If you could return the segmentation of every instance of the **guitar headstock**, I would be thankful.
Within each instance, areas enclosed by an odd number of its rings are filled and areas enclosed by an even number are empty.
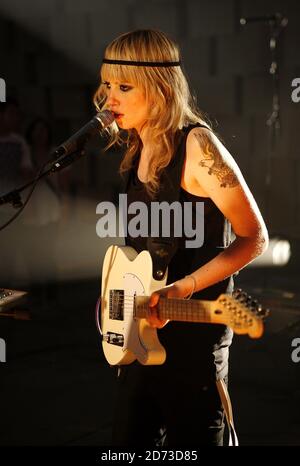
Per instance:
[[[219,310],[225,314],[226,324],[232,328],[235,333],[240,334],[248,334],[252,338],[259,338],[262,336],[264,328],[264,320],[267,316],[269,312],[267,309],[263,309],[259,303],[245,292],[239,289],[237,289],[232,295],[224,294],[220,295],[216,302]]]

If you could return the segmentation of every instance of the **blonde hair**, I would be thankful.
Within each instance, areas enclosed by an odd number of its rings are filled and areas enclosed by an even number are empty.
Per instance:
[[[181,66],[163,67],[150,67],[103,63],[101,69],[101,81],[115,81],[130,83],[142,90],[149,106],[149,117],[147,121],[147,128],[151,133],[151,162],[148,169],[148,180],[146,186],[148,192],[153,194],[158,190],[160,173],[171,162],[179,130],[189,124],[204,123],[208,126],[202,113],[196,108],[195,99],[191,95],[187,81]],[[117,60],[171,62],[180,61],[180,54],[178,46],[162,32],[153,30],[136,30],[124,34],[112,41],[105,50],[105,58]],[[114,143],[127,144],[127,149],[120,166],[121,173],[131,168],[136,154],[143,144],[135,128],[128,130],[126,138],[121,137],[123,132],[119,132],[116,124],[110,126],[110,140],[106,148],[111,147]],[[94,96],[94,103],[98,111],[105,109],[106,93],[105,88],[101,83]]]

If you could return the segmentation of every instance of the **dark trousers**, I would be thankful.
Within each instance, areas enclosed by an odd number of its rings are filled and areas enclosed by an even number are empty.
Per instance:
[[[116,446],[173,446],[199,446],[204,445],[223,446],[224,422],[224,413],[215,382],[204,383],[197,369],[186,368],[178,370],[164,366],[143,366],[136,362],[128,366],[122,366],[117,382],[112,443]]]

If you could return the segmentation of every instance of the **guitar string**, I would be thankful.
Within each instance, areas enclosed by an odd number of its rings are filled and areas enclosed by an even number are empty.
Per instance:
[[[192,306],[199,307],[202,300],[195,299],[189,300],[182,298],[173,297],[169,298],[165,297],[160,298],[165,302],[168,301],[168,306],[177,305],[183,305],[187,307]],[[130,295],[127,295],[123,297],[115,297],[109,298],[109,302],[115,304],[115,305],[120,304],[133,304],[135,297]],[[242,305],[249,311],[255,312],[255,309],[251,309],[246,303],[241,303],[237,302],[236,304],[233,304],[234,308],[237,308]],[[137,307],[148,305],[145,303],[137,303]],[[216,301],[206,301],[211,305]],[[226,304],[226,301],[221,303],[222,305]],[[206,306],[203,303],[202,306]],[[245,312],[244,310],[240,312]]]
[[[169,312],[173,312],[179,314],[183,314],[188,315],[189,313],[195,315],[195,309],[191,308],[197,308],[197,314],[205,314],[206,310],[204,309],[199,309],[199,302],[196,300],[193,302],[178,298],[174,298],[174,300],[172,303],[168,302]],[[115,299],[115,305],[122,304],[123,306],[123,312],[121,312],[125,315],[132,315],[136,314],[134,309],[126,309],[130,306],[133,306],[134,302],[134,296],[127,295],[124,299]],[[146,315],[150,315],[149,307],[145,303],[138,306],[141,312],[145,311]],[[163,313],[165,309],[160,309],[161,313]],[[191,315],[187,317],[192,317],[192,315]]]
[[[186,308],[195,307],[199,308],[201,305],[205,307],[205,305],[201,304],[201,300],[193,299],[195,300],[186,300],[183,298],[170,298],[162,297],[163,303],[168,302],[167,306],[170,307],[179,306],[183,306]],[[113,298],[115,297],[109,299],[110,304],[117,305],[130,305],[134,304],[135,296],[127,295],[123,297]],[[248,312],[260,312],[257,310],[249,308],[246,303],[235,303],[232,308],[228,307],[227,310],[232,311],[236,310],[242,313],[247,313],[245,311],[237,308],[241,305],[245,306]],[[137,303],[137,306],[140,307],[147,306],[147,303]],[[214,301],[208,301],[211,306]],[[220,304],[224,304],[224,302]]]
[[[167,309],[160,308],[161,318],[163,313],[168,312],[168,311],[177,317],[180,316],[180,317],[184,316],[187,320],[189,319],[193,320],[197,317],[203,319],[207,313],[207,309],[203,308],[199,308],[201,300],[186,300],[183,298],[169,298],[163,297],[164,300],[168,301]],[[247,307],[246,303],[241,303],[237,302],[234,307],[241,305],[246,306],[246,310],[231,309],[229,308],[225,310],[231,314],[231,319],[237,320],[248,326],[253,324],[253,319],[258,319],[262,318],[258,314],[258,310],[251,309]],[[131,308],[127,310],[125,306],[129,307],[133,306],[136,295],[123,294],[123,295],[110,296],[110,304],[121,305],[123,306],[122,314],[126,317],[129,315],[135,316],[139,313]],[[151,313],[148,306],[144,303],[138,305],[140,312],[146,314],[146,316],[150,315]],[[210,322],[212,320],[206,315],[206,321]],[[234,315],[236,310],[241,315]],[[210,301],[208,302],[212,303],[215,301]],[[226,297],[225,302],[226,304]]]
[[[111,296],[110,295],[109,300],[120,301],[128,299],[133,300],[137,298],[137,296],[135,295],[131,295],[127,294],[129,295]],[[188,300],[184,298],[175,297],[171,297],[161,296],[162,299],[178,301],[182,300],[182,302],[188,302],[193,303],[198,302],[203,300],[197,299],[194,299]],[[246,302],[238,301],[234,300],[235,305],[239,306],[242,305],[248,306]],[[227,300],[227,298],[223,298],[220,304],[224,304],[229,301],[231,301],[234,299],[228,299],[232,297],[229,296]],[[216,302],[216,300],[204,300],[210,303]],[[138,297],[142,298],[146,295],[138,295]]]
[[[167,318],[183,316],[187,319],[202,319],[209,323],[212,321],[208,312],[204,309],[183,308],[178,307],[174,309],[159,309],[158,315],[162,318]],[[258,316],[248,315],[245,313],[239,316],[235,315],[232,315],[227,319],[229,323],[234,321],[243,322],[244,325],[252,325],[254,320],[261,318]],[[146,317],[152,315],[148,308],[141,309],[137,312],[132,308],[128,309],[124,308],[123,309],[120,314],[123,318],[125,317],[132,316],[136,317],[140,314],[142,314],[141,318]],[[115,317],[119,315],[119,313],[110,310],[109,313],[114,317],[110,317],[110,320],[122,320]],[[164,317],[163,314],[167,314]],[[219,316],[222,317],[222,314]]]
[[[199,308],[201,300],[197,299],[187,300],[183,298],[172,298],[162,297],[163,301],[168,301],[168,307],[174,306],[184,306],[185,308],[194,307],[192,306]],[[233,303],[233,308],[228,307],[227,311],[231,311],[231,312],[235,311],[240,312],[243,314],[251,313],[255,315],[262,311],[258,308],[251,308],[246,304],[248,303],[240,302]],[[136,296],[130,295],[125,295],[118,297],[110,297],[109,301],[116,305],[119,304],[132,305]],[[141,303],[136,305],[139,307],[148,305],[145,303]],[[245,310],[237,309],[242,305],[247,309]],[[216,301],[206,301],[211,305]],[[226,298],[225,301],[221,302],[222,305],[226,305]],[[205,311],[205,307],[203,310]]]

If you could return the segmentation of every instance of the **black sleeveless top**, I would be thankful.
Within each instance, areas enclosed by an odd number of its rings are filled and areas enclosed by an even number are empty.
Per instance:
[[[205,382],[226,377],[228,369],[228,349],[232,340],[232,330],[223,325],[181,322],[172,321],[158,331],[159,340],[167,351],[166,368],[175,369],[180,371],[191,370],[199,370],[199,378]],[[185,248],[186,240],[193,239],[185,237],[183,228],[183,236],[179,238],[177,251],[170,261],[168,268],[168,278],[167,283],[171,283],[191,273],[220,253],[230,242],[230,224],[210,198],[196,196],[179,187],[179,196],[178,200],[183,206],[185,201],[192,203],[192,217],[194,222],[196,214],[197,203],[202,202],[204,206],[204,244],[198,248]],[[151,198],[147,193],[143,183],[138,179],[137,172],[138,160],[130,174],[127,186],[127,204],[137,201],[142,201],[150,208]],[[215,300],[223,292],[231,293],[233,289],[233,281],[231,277],[194,294],[192,299]],[[133,247],[138,252],[147,249],[147,238],[141,236],[135,237],[126,236],[126,245]],[[180,160],[182,170],[185,157],[185,144],[188,133],[195,126],[191,126],[182,130],[184,134],[184,144],[178,147],[174,157]],[[128,222],[131,217],[128,213]]]

